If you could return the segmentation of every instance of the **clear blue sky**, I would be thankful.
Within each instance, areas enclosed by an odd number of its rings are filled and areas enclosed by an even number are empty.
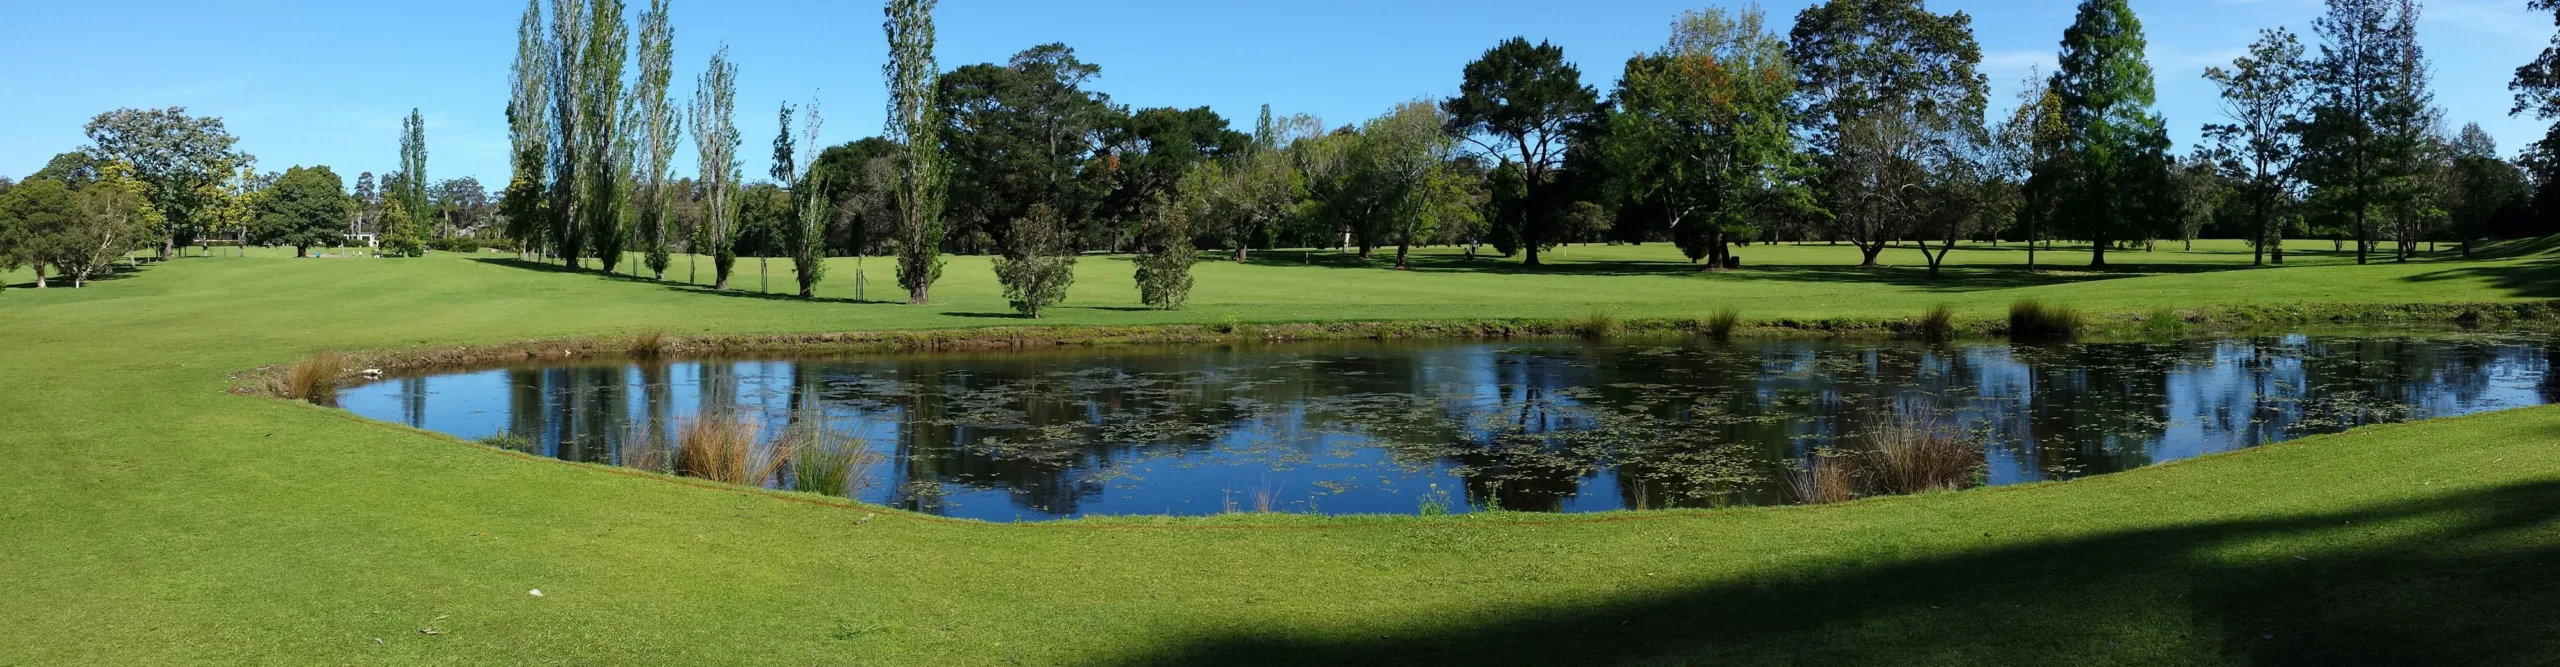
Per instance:
[[[177,106],[223,118],[264,170],[323,163],[348,176],[395,166],[398,122],[414,106],[426,115],[433,178],[472,175],[494,189],[508,178],[503,107],[519,2],[462,0],[433,3],[147,0],[22,3],[0,29],[0,61],[12,63],[0,93],[0,173],[23,178],[54,154],[82,144],[81,126],[91,115],[114,108]],[[1335,125],[1376,115],[1401,100],[1451,93],[1463,65],[1499,39],[1517,35],[1557,42],[1605,94],[1627,55],[1657,47],[1678,11],[1710,4],[1656,0],[1303,0],[1299,2],[944,0],[938,17],[942,66],[999,60],[1029,45],[1061,40],[1104,69],[1097,88],[1129,106],[1211,106],[1241,126],[1266,102],[1282,113],[1312,113]],[[741,65],[739,105],[747,173],[764,173],[777,103],[823,100],[827,144],[879,133],[883,94],[878,72],[885,53],[876,1],[674,0],[680,95],[717,44],[726,42]],[[2525,0],[2428,0],[2421,36],[2435,67],[2435,89],[2452,125],[2479,121],[2510,154],[2541,132],[2541,123],[2508,117],[2507,81],[2552,36],[2552,19],[2524,10]],[[2220,114],[2202,69],[2234,58],[2262,27],[2284,25],[2306,34],[2318,0],[2133,0],[2148,33],[2161,104],[2182,147]],[[2026,68],[2049,63],[2075,3],[2065,0],[1931,0],[1932,9],[1972,13],[1998,105],[2008,105]],[[1781,31],[1808,0],[1764,3]]]

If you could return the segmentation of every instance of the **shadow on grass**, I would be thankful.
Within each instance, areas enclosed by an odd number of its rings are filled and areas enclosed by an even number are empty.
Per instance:
[[[2499,264],[2463,266],[2407,276],[2400,279],[2409,282],[2434,282],[2465,279],[2477,279],[2499,289],[2507,290],[2512,296],[2540,298],[2560,298],[2560,257],[2538,260]]]
[[[1438,616],[1382,618],[1347,637],[1311,637],[1244,629],[1185,642],[1112,664],[1791,664],[2395,664],[2462,665],[2547,664],[2560,657],[2560,575],[2560,482],[2542,481],[2359,510],[2171,526],[1915,558],[1885,548],[1852,562],[1806,563],[1797,571],[1661,593],[1508,609],[1493,617]]]
[[[544,262],[529,261],[512,257],[473,257],[471,261],[505,267],[603,278],[638,284],[657,285],[673,291],[714,296],[785,301],[803,303],[870,304],[904,304],[903,295],[897,300],[861,300],[839,297],[802,297],[793,292],[763,292],[738,289],[720,290],[707,286],[680,281],[662,281],[620,273],[607,273],[594,269],[576,268]],[[796,282],[786,288],[796,290]],[[732,273],[733,280],[738,276]]]
[[[167,260],[156,260],[143,263],[137,266],[118,263],[109,271],[92,274],[85,282],[91,284],[117,281],[136,276],[157,267]],[[27,280],[14,283],[0,283],[0,289],[16,290],[20,289],[74,289],[70,278],[66,276],[55,275],[47,277],[46,287],[38,288],[32,276]]]

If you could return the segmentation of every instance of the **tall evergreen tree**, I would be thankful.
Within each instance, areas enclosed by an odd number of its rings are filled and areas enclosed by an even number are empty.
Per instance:
[[[887,0],[883,25],[889,45],[889,57],[882,70],[888,89],[888,110],[884,136],[904,147],[895,199],[900,214],[899,283],[909,291],[909,303],[919,305],[930,303],[930,287],[939,277],[944,263],[939,254],[944,235],[943,214],[948,168],[937,135],[941,120],[933,100],[939,71],[933,55],[935,35],[932,13],[938,0]]]
[[[2419,55],[2402,40],[2415,34],[2415,5],[2404,0],[2327,0],[2327,11],[2313,22],[2314,32],[2321,37],[2320,56],[2309,64],[2313,106],[2300,130],[2305,180],[2313,186],[2312,201],[2318,214],[2344,225],[2356,247],[2357,262],[2366,263],[2374,243],[2372,215],[2393,203],[2388,192],[2392,181],[2411,165],[2418,145],[2396,131],[2411,123],[2409,116],[2425,112],[2419,91],[2400,90],[2407,58]]]
[[[2116,242],[2140,238],[2142,228],[2170,217],[2167,204],[2169,161],[2165,120],[2150,109],[2156,100],[2152,72],[2145,59],[2146,37],[2126,0],[2082,0],[2074,24],[2065,31],[2054,84],[2069,131],[2074,178],[2064,191],[2061,218],[2093,244],[2092,267],[2105,267],[2105,252]]]
[[[1474,142],[1503,161],[1518,165],[1525,197],[1519,219],[1525,266],[1540,266],[1539,250],[1556,242],[1555,228],[1562,201],[1556,201],[1555,181],[1573,131],[1591,119],[1598,109],[1597,91],[1581,83],[1578,68],[1564,59],[1562,48],[1545,42],[1532,45],[1525,38],[1515,37],[1498,44],[1465,67],[1459,94],[1442,103],[1450,118],[1449,131]]]

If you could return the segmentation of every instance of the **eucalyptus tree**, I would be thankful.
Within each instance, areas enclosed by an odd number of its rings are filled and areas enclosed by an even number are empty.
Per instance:
[[[944,235],[943,214],[948,168],[937,134],[942,121],[934,102],[938,73],[933,54],[935,33],[931,14],[938,0],[887,0],[883,25],[889,47],[889,57],[882,70],[889,94],[884,136],[904,147],[895,202],[900,216],[899,283],[909,291],[909,304],[929,304],[931,284],[939,278],[944,263],[939,254]]]
[[[624,0],[592,0],[579,77],[581,87],[578,132],[580,184],[582,189],[577,210],[588,237],[585,244],[600,261],[600,269],[611,274],[621,260],[625,240],[624,205],[629,184],[631,151],[635,143],[622,125],[628,114],[623,73],[628,47],[629,29],[623,17]]]
[[[543,27],[541,0],[529,0],[518,24],[517,49],[509,73],[510,95],[506,110],[509,124],[511,176],[502,196],[500,206],[507,219],[506,234],[518,242],[522,253],[537,253],[549,243],[549,210],[545,204],[546,170],[553,134],[545,111],[549,102],[549,78],[553,54]],[[360,178],[360,191],[372,188],[370,172]]]
[[[198,212],[204,205],[205,186],[228,177],[231,166],[249,162],[245,154],[235,150],[236,138],[228,133],[221,118],[190,116],[182,106],[159,109],[119,109],[94,116],[83,129],[91,143],[81,151],[102,163],[124,163],[152,212],[143,234],[160,243],[160,258],[171,257],[177,245],[191,244],[202,227]]]
[[[1706,259],[1711,269],[1727,265],[1727,242],[1754,229],[1758,204],[1788,184],[1786,174],[1796,160],[1789,103],[1797,78],[1784,39],[1765,28],[1765,14],[1754,7],[1730,13],[1722,8],[1685,12],[1674,22],[1671,39],[1655,53],[1630,58],[1613,97],[1616,109],[1609,117],[1607,153],[1623,198],[1660,213],[1692,260]]]
[[[1366,168],[1374,174],[1369,180],[1380,194],[1384,236],[1397,247],[1395,269],[1408,269],[1411,248],[1436,236],[1454,210],[1449,200],[1467,195],[1447,181],[1454,163],[1462,158],[1459,140],[1442,131],[1452,120],[1430,100],[1417,100],[1398,105],[1391,113],[1365,123],[1362,132],[1368,146]]]
[[[1814,198],[1833,221],[1833,231],[1862,250],[1862,266],[1872,266],[1885,245],[1909,233],[1911,220],[1895,203],[1918,173],[1907,160],[1918,151],[1910,144],[1980,120],[1988,85],[1977,71],[1981,56],[1966,13],[1933,14],[1918,0],[1830,0],[1800,12],[1790,36],[1789,56],[1797,72],[1797,131],[1807,139],[1821,194]]]
[[[736,65],[728,60],[728,49],[724,44],[712,55],[706,70],[697,80],[694,103],[687,109],[691,115],[698,173],[695,183],[702,213],[691,255],[711,254],[714,266],[714,289],[727,290],[734,263],[739,210],[738,194],[740,167],[736,151],[741,141],[734,124]]]
[[[1229,159],[1202,164],[1185,178],[1194,184],[1184,188],[1186,200],[1198,202],[1188,210],[1187,227],[1206,227],[1213,237],[1224,238],[1232,247],[1235,262],[1248,261],[1251,245],[1272,235],[1280,224],[1301,210],[1306,189],[1305,175],[1290,147],[1307,136],[1303,129],[1319,126],[1311,117],[1300,116],[1288,121],[1275,118],[1268,103],[1261,107],[1253,135],[1241,151]],[[1197,189],[1199,197],[1193,198],[1188,192]]]
[[[1517,37],[1501,42],[1465,67],[1459,94],[1442,103],[1451,120],[1447,129],[1519,168],[1523,196],[1516,202],[1521,244],[1526,250],[1524,266],[1540,266],[1539,249],[1553,243],[1551,228],[1557,223],[1551,189],[1573,131],[1598,113],[1597,91],[1581,83],[1578,68],[1564,59],[1562,48],[1545,42],[1532,45],[1524,38]]]
[[[2164,118],[2150,110],[2156,99],[2151,69],[2145,58],[2146,41],[2141,23],[2124,0],[2082,0],[2073,24],[2065,30],[2053,83],[2069,133],[2068,151],[2073,175],[2062,190],[2060,221],[2092,243],[2091,267],[2105,267],[2105,253],[2115,242],[2139,238],[2146,227],[2171,218],[2166,201],[2170,163]]]
[[[2300,181],[2295,165],[2302,150],[2295,130],[2303,122],[2305,91],[2302,73],[2304,49],[2295,36],[2282,28],[2263,30],[2246,54],[2233,60],[2229,69],[2209,67],[2203,76],[2219,88],[2222,111],[2229,123],[2204,125],[2208,152],[2225,180],[2235,183],[2249,210],[2254,264],[2265,264],[2271,253],[2276,263],[2282,264],[2282,228],[2277,207],[2295,198]]]
[[[650,7],[640,15],[641,28],[638,46],[639,65],[632,120],[640,125],[632,131],[639,136],[640,155],[635,156],[634,165],[639,171],[632,194],[637,226],[635,235],[654,279],[663,280],[671,262],[672,237],[667,214],[673,194],[668,187],[673,176],[672,163],[681,138],[681,121],[670,95],[672,74],[673,32],[669,20],[669,0],[650,0]]]
[[[2533,60],[2517,68],[2508,86],[2515,97],[2510,116],[2530,114],[2535,120],[2550,121],[2560,117],[2560,33],[2555,33],[2550,42]],[[2531,174],[2534,203],[2543,210],[2560,210],[2560,124],[2553,124],[2542,138],[2528,145],[2520,162]],[[2560,24],[2560,0],[2528,0],[2527,5],[2532,11],[2552,13],[2555,24]]]

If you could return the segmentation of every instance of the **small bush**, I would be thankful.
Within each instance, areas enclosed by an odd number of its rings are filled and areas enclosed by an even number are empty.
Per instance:
[[[1697,321],[1694,326],[1697,333],[1718,340],[1727,340],[1740,323],[1739,310],[1731,308],[1725,308]]]
[[[1439,516],[1448,514],[1454,505],[1450,494],[1434,483],[1429,486],[1429,490],[1418,501],[1418,514],[1425,516]]]
[[[1954,314],[1949,306],[1941,304],[1933,307],[1910,322],[1908,334],[1918,339],[1930,341],[1943,341],[1951,339],[1955,333]]]
[[[287,368],[282,376],[271,381],[271,389],[274,394],[285,398],[309,401],[318,404],[326,404],[335,398],[338,379],[345,371],[346,361],[343,355],[328,350],[313,354]]]
[[[2048,306],[2034,300],[2022,300],[2012,304],[2009,316],[2009,328],[2011,337],[2015,340],[2026,341],[2067,341],[2077,336],[2083,326],[2083,320],[2079,313],[2065,306]]]
[[[1585,338],[1595,340],[1605,338],[1615,331],[1618,325],[1615,317],[1606,311],[1594,310],[1582,316],[1566,320],[1565,328]]]
[[[476,238],[464,236],[429,239],[426,243],[427,248],[435,251],[459,253],[477,253],[483,246],[482,242]]]

